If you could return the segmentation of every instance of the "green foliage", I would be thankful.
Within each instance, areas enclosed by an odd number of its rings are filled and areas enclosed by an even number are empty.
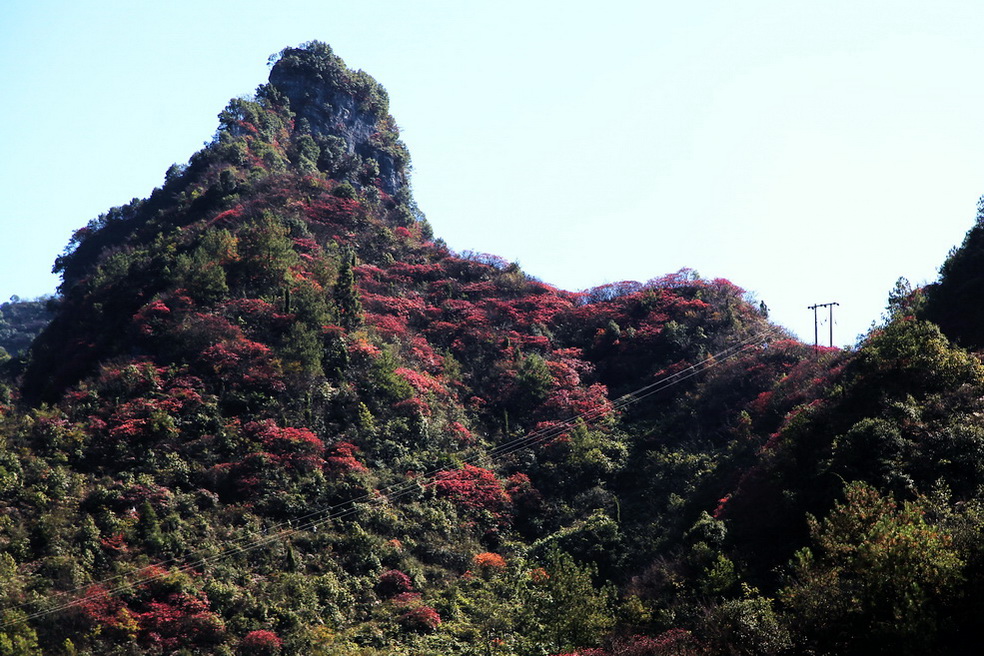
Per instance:
[[[871,392],[879,391],[884,395],[917,395],[951,390],[965,384],[979,385],[984,379],[984,369],[978,360],[962,349],[954,348],[935,325],[927,322],[904,318],[891,322],[876,333],[862,346],[855,361],[858,372],[857,383],[863,385]]]
[[[734,284],[683,271],[644,283],[618,283],[577,295],[555,290],[494,255],[453,253],[432,235],[405,182],[407,157],[381,87],[365,73],[349,70],[327,45],[315,42],[282,51],[255,97],[231,100],[212,144],[166,175],[164,188],[101,216],[75,235],[58,263],[64,296],[27,358],[8,360],[0,396],[0,598],[7,621],[0,630],[0,653],[105,653],[456,654],[538,656],[560,653],[623,654],[956,653],[973,639],[984,604],[984,366],[946,336],[970,346],[981,328],[939,309],[948,289],[971,304],[975,261],[971,240],[948,263],[924,310],[920,293],[901,281],[889,296],[888,317],[854,351],[821,353],[782,335]],[[13,303],[0,308],[0,339],[9,333]],[[395,570],[407,581],[398,592],[379,583]],[[734,358],[711,355],[756,335]],[[118,581],[117,594],[98,594]]]
[[[855,483],[846,486],[844,503],[838,503],[823,522],[811,518],[810,530],[818,552],[806,548],[797,553],[793,566],[795,579],[782,593],[785,604],[800,623],[803,634],[824,653],[857,654],[892,653],[922,653],[938,640],[939,632],[945,629],[945,608],[962,581],[963,561],[953,546],[951,537],[926,521],[923,510],[917,503],[907,502],[900,505],[890,496],[884,496],[868,485]]]
[[[136,535],[150,554],[156,555],[160,554],[163,549],[165,544],[157,514],[150,502],[145,499],[142,504],[138,512],[138,519],[136,527]]]
[[[343,182],[334,187],[332,194],[337,197],[345,199],[353,199],[357,198],[357,193],[354,187],[349,182]]]
[[[545,570],[546,576],[539,591],[529,601],[529,606],[540,625],[535,628],[543,641],[557,651],[569,651],[576,647],[597,645],[614,623],[613,603],[614,591],[611,587],[596,588],[592,580],[595,573],[595,567],[577,564],[570,555],[560,551],[553,551],[548,554]]]
[[[298,170],[308,173],[315,173],[318,168],[318,162],[322,152],[321,148],[310,134],[302,132],[300,127],[294,135],[289,152],[290,160]]]
[[[321,364],[322,352],[320,334],[306,324],[296,323],[291,326],[285,340],[284,353],[288,370],[292,367],[309,377],[321,376],[323,372]]]
[[[225,267],[239,260],[238,246],[239,240],[227,230],[209,230],[203,237],[199,246],[189,254],[184,254],[177,257],[175,263],[175,274],[179,285],[187,290],[193,298],[204,304],[214,303],[224,298],[229,292]]]
[[[238,287],[251,295],[269,298],[277,298],[282,294],[282,290],[288,279],[288,272],[297,262],[297,257],[285,226],[271,214],[265,213],[258,221],[248,226],[240,232],[238,240],[238,253],[240,257],[234,268],[234,278]]]
[[[967,348],[977,349],[984,345],[984,313],[979,302],[984,286],[984,196],[978,201],[975,225],[968,231],[961,246],[952,250],[940,269],[938,282],[927,287],[925,305],[920,315],[940,326],[944,333],[956,342]]]
[[[24,612],[5,611],[0,617],[5,628],[0,631],[0,656],[39,656],[44,653],[39,648],[37,633],[26,623]]]
[[[52,309],[55,303],[54,299],[44,297],[29,301],[20,299],[15,296],[8,302],[0,304],[0,350],[11,356],[16,356],[26,352],[34,338],[39,334],[52,318]]]
[[[745,595],[742,599],[732,599],[712,608],[705,622],[704,634],[714,645],[718,652],[736,655],[774,656],[788,652],[793,645],[790,632],[782,618],[775,612],[773,600],[759,595],[757,590],[746,588]]]
[[[629,450],[618,438],[600,430],[592,430],[580,419],[568,435],[570,450],[564,464],[565,475],[571,477],[581,485],[588,486],[597,484],[619,471],[625,464]]]
[[[273,60],[276,73],[286,74],[300,71],[314,83],[331,88],[338,87],[348,92],[360,100],[361,106],[378,117],[385,116],[388,111],[388,97],[384,89],[370,76],[362,71],[352,71],[347,68],[343,60],[334,53],[329,45],[318,41],[310,41],[296,48],[285,48]]]
[[[553,378],[543,357],[537,354],[531,354],[524,357],[520,362],[516,377],[516,381],[518,388],[518,395],[529,400],[528,402],[532,405],[542,402],[553,385]]]
[[[343,253],[333,292],[333,298],[335,305],[335,312],[338,323],[348,329],[358,326],[362,321],[362,305],[355,284],[353,270],[355,255],[351,250]]]

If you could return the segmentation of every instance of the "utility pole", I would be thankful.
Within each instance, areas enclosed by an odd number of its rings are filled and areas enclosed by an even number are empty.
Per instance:
[[[828,307],[829,317],[829,344],[831,348],[833,345],[833,307],[840,304],[836,302],[831,302],[829,303],[815,304],[807,308],[813,310],[815,322],[815,341],[814,343],[815,353],[819,353],[818,328],[818,308]]]

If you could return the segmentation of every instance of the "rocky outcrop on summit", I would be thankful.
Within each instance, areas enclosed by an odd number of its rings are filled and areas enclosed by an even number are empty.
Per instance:
[[[408,151],[399,139],[395,122],[388,112],[388,97],[384,88],[365,72],[348,70],[341,58],[333,54],[328,44],[314,43],[297,48],[287,48],[280,53],[269,77],[270,85],[286,97],[300,129],[308,129],[326,157],[356,156],[362,161],[355,164],[370,167],[369,178],[375,172],[380,189],[394,197],[407,187],[406,167],[409,162]]]

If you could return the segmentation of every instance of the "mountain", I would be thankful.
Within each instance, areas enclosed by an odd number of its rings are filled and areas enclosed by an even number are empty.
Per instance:
[[[23,300],[15,296],[8,302],[0,304],[0,349],[8,355],[17,356],[27,351],[34,339],[44,328],[51,319],[53,299],[44,297],[33,300]]]
[[[984,371],[977,356],[953,344],[926,312],[921,291],[894,295],[891,316],[854,351],[815,349],[793,340],[730,282],[682,270],[641,283],[623,282],[576,293],[556,289],[492,254],[453,252],[435,236],[412,198],[406,153],[381,86],[362,71],[352,71],[322,42],[283,50],[254,96],[230,101],[214,139],[145,198],[110,210],[77,232],[54,266],[63,279],[53,317],[0,387],[0,654],[504,654],[540,655],[970,653],[983,586],[981,483],[984,478]]]

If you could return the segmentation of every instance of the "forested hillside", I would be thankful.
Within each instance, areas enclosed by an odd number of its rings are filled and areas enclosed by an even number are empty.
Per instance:
[[[52,298],[43,298],[31,300],[23,300],[15,296],[7,302],[0,304],[0,347],[7,355],[14,356],[21,355],[27,351],[35,337],[40,333],[51,319],[55,302]]]
[[[144,199],[110,210],[77,232],[54,266],[63,277],[53,318],[23,357],[6,360],[0,397],[0,654],[425,654],[626,656],[746,654],[976,654],[976,621],[984,606],[984,368],[973,350],[984,343],[984,324],[969,311],[978,267],[977,226],[928,290],[895,289],[884,321],[853,350],[817,349],[792,339],[728,280],[704,280],[691,270],[574,293],[553,288],[494,255],[453,252],[435,235],[411,197],[409,161],[382,87],[366,74],[349,68],[322,42],[282,50],[265,85],[224,109],[214,139]]]

